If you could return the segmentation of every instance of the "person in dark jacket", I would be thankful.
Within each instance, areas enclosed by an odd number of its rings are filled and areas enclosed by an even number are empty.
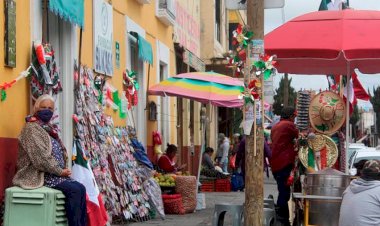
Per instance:
[[[202,166],[208,169],[213,170],[215,169],[214,163],[212,161],[211,157],[214,152],[214,149],[210,147],[207,147],[205,150],[205,151],[202,157],[203,157],[202,160]]]
[[[296,116],[294,107],[283,107],[281,114],[281,120],[277,124],[272,127],[271,134],[272,145],[271,147],[272,151],[272,155],[270,160],[272,172],[277,184],[279,194],[277,202],[278,210],[279,221],[285,225],[290,225],[289,218],[289,214],[288,201],[289,201],[291,192],[290,185],[286,184],[288,179],[294,166],[295,156],[296,158],[297,153],[295,150],[296,139],[298,138],[298,131],[294,123],[294,120]]]

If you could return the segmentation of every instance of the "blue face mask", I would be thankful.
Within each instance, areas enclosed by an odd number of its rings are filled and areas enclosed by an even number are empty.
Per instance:
[[[48,123],[51,119],[53,115],[53,111],[52,111],[49,109],[43,109],[45,110],[41,110],[37,112],[37,117],[43,122]]]

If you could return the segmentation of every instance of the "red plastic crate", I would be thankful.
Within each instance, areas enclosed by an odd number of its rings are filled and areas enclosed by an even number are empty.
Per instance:
[[[217,179],[215,182],[215,191],[218,192],[230,192],[231,190],[231,183],[229,178],[225,178],[227,179]]]
[[[202,184],[201,187],[201,191],[204,192],[214,192],[215,190],[215,182],[213,181],[202,181],[201,184]]]

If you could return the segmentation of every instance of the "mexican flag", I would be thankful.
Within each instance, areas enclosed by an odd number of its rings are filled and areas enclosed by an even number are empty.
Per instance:
[[[73,179],[81,183],[85,186],[87,195],[86,198],[88,226],[105,226],[107,222],[108,218],[106,210],[103,203],[101,195],[98,188],[91,168],[89,163],[84,156],[82,148],[79,140],[75,140],[73,148],[73,155],[72,178]]]
[[[348,0],[321,0],[321,5],[320,3],[319,11],[328,10],[340,10],[348,8]]]

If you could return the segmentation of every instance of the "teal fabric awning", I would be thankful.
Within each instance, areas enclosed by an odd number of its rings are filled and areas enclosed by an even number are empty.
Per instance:
[[[50,0],[49,3],[49,8],[51,11],[65,20],[77,25],[82,28],[84,27],[84,0]]]
[[[137,33],[138,44],[138,48],[139,58],[142,60],[147,62],[151,65],[153,65],[153,53],[151,44],[144,39],[143,37],[138,34]]]

